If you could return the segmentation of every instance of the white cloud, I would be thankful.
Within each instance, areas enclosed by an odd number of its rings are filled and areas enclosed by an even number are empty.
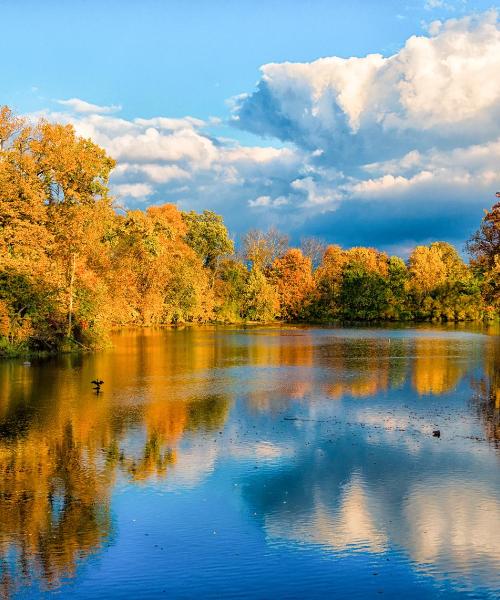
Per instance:
[[[438,8],[442,8],[448,6],[446,2],[443,1],[445,0],[426,0],[425,5],[424,4],[425,9],[430,10]]]
[[[319,206],[323,206],[329,208],[330,210],[336,206],[336,203],[342,199],[342,194],[336,190],[332,181],[316,181],[310,176],[300,179],[296,179],[291,183],[291,187],[296,191],[304,193],[305,199],[302,205],[310,207]]]
[[[253,208],[260,207],[278,207],[286,205],[289,203],[289,200],[283,196],[280,196],[274,199],[269,196],[260,196],[253,200],[249,200],[248,205]]]
[[[437,9],[452,12],[459,10],[463,10],[466,6],[468,0],[452,0],[448,1],[444,0],[425,0],[424,6],[425,10],[432,11]]]
[[[327,160],[349,165],[359,165],[381,157],[388,158],[417,149],[441,148],[489,140],[500,135],[500,80],[497,75],[500,71],[500,29],[496,12],[491,11],[481,16],[449,20],[437,28],[428,36],[412,36],[400,51],[388,58],[376,53],[360,58],[327,57],[310,63],[271,63],[261,67],[262,77],[256,93],[242,97],[236,104],[234,124],[258,134],[270,135],[292,142],[308,150],[322,149]]]
[[[177,202],[182,208],[199,210],[208,208],[222,213],[234,234],[252,227],[276,226],[296,236],[318,235],[345,245],[368,244],[395,250],[438,238],[461,244],[478,225],[484,210],[493,200],[492,195],[500,186],[500,29],[496,12],[433,24],[427,36],[412,36],[393,57],[375,54],[360,58],[327,57],[310,63],[264,64],[258,90],[232,99],[234,125],[261,136],[278,138],[280,142],[245,146],[229,136],[214,135],[210,129],[228,127],[216,119],[155,117],[126,119],[110,112],[117,107],[100,107],[75,98],[61,101],[66,110],[42,113],[46,118],[73,124],[79,134],[92,138],[119,162],[111,182],[121,204],[132,207],[146,203]]]
[[[296,148],[263,146],[244,146],[231,139],[212,136],[204,130],[213,125],[220,127],[220,123],[216,118],[205,121],[191,117],[175,119],[167,117],[125,119],[116,115],[80,112],[80,106],[89,104],[84,101],[75,100],[66,112],[44,111],[32,117],[42,116],[53,121],[73,124],[78,134],[91,138],[105,149],[118,163],[111,176],[112,190],[120,203],[131,207],[140,203],[177,202],[184,208],[212,208],[226,213],[241,206],[262,206],[262,200],[247,202],[248,197],[260,198],[270,194],[269,207],[278,212],[289,202],[286,195],[288,183],[296,178],[306,160],[304,153]],[[237,221],[245,216],[239,213],[231,225],[238,227]]]
[[[147,178],[150,182],[157,184],[162,184],[177,180],[189,178],[190,174],[185,170],[176,165],[165,164],[165,165],[153,163],[139,164],[124,163],[118,164],[113,173],[113,178],[133,177],[131,178],[143,177]]]
[[[72,98],[65,100],[57,100],[58,103],[71,109],[73,112],[87,114],[107,114],[117,112],[121,110],[121,105],[102,106],[90,103],[80,99],[76,98]]]
[[[254,200],[250,200],[249,202],[249,206],[254,207],[258,207],[269,206],[271,202],[272,201],[270,196],[260,196]]]
[[[163,117],[158,117],[147,119],[137,118],[133,122],[143,128],[153,127],[160,130],[173,131],[180,129],[183,129],[195,127],[199,128],[206,125],[205,121],[188,116],[188,117],[178,119]]]
[[[113,193],[119,196],[123,196],[136,199],[144,198],[151,195],[154,189],[148,184],[144,183],[134,183],[132,184],[125,184],[113,185],[112,188]]]

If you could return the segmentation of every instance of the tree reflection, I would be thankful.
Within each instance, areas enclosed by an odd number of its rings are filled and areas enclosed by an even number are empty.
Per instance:
[[[149,360],[150,347],[141,349],[139,344],[131,354],[125,350],[111,365],[106,354],[85,360],[69,357],[46,363],[39,369],[12,363],[3,364],[0,384],[0,587],[4,597],[9,597],[18,585],[41,585],[52,590],[64,579],[73,576],[80,561],[97,552],[113,537],[113,527],[110,515],[110,495],[117,477],[127,477],[138,483],[152,477],[163,478],[176,462],[180,440],[190,432],[210,431],[224,426],[230,403],[225,395],[207,394],[186,396],[185,386],[174,378],[181,361],[191,360],[183,351],[181,357],[169,354],[169,349]],[[146,397],[133,388],[129,397],[116,400],[111,393],[93,394],[89,383],[94,372],[100,373],[108,390],[122,386],[141,357],[148,362],[142,365],[141,378],[146,374],[159,383],[147,387]],[[213,347],[203,352],[193,347],[198,364],[210,364]],[[143,441],[130,443],[130,436]],[[204,390],[198,386],[194,386],[196,393]]]
[[[493,338],[488,346],[486,354],[483,375],[481,378],[472,380],[475,393],[472,400],[473,405],[477,411],[484,425],[485,433],[488,440],[500,449],[500,342]]]
[[[249,403],[250,416],[271,422],[286,407],[312,396],[341,406],[343,399],[355,399],[354,406],[368,406],[369,400],[397,389],[409,397],[449,395],[473,371],[474,407],[483,422],[488,440],[500,444],[500,346],[493,336],[477,353],[460,351],[460,341],[419,337],[316,337],[312,331],[301,330],[283,336],[280,332],[218,335],[215,330],[202,330],[121,332],[113,352],[83,356],[66,356],[29,367],[11,361],[0,364],[0,588],[6,597],[20,584],[54,588],[74,573],[80,561],[99,551],[114,538],[109,499],[119,477],[138,484],[177,475],[179,481],[193,486],[212,469],[218,453],[214,446],[184,443],[190,436],[209,439],[225,425],[233,397],[241,393]],[[384,428],[395,430],[400,415],[381,413],[364,416],[367,427],[376,424],[382,440],[379,447],[355,446],[349,434],[334,441],[315,441],[313,418],[305,429],[297,429],[293,444],[301,450],[293,468],[283,470],[265,489],[276,489],[277,504],[270,506],[262,497],[248,497],[265,517],[265,527],[270,536],[309,541],[340,551],[357,546],[373,553],[383,552],[394,541],[406,546],[414,560],[441,560],[446,550],[411,528],[428,514],[429,527],[439,529],[455,505],[461,514],[484,496],[469,481],[468,501],[452,504],[458,482],[446,480],[438,454],[417,459],[416,466],[444,478],[430,504],[410,480],[405,483],[408,450],[383,443]],[[294,452],[281,451],[280,439],[253,439],[252,458],[285,459]],[[471,537],[473,560],[483,549],[489,518],[474,521],[482,533]],[[103,392],[96,397],[89,384],[97,375],[104,380]],[[462,548],[449,546],[453,561],[462,560]],[[278,490],[289,490],[287,504],[283,504]],[[375,463],[387,465],[382,473]],[[495,505],[491,516],[499,514]]]
[[[439,395],[450,391],[455,388],[467,370],[468,366],[465,362],[461,362],[456,359],[457,345],[445,339],[432,339],[422,338],[415,341],[416,356],[412,381],[415,389],[420,395],[430,394]]]

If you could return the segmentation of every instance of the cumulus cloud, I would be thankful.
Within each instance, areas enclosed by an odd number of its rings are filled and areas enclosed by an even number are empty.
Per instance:
[[[283,196],[280,196],[274,199],[269,196],[260,196],[252,200],[249,200],[248,205],[251,207],[277,207],[285,205],[289,202],[287,198]]]
[[[388,159],[416,149],[444,148],[490,140],[500,135],[500,79],[494,75],[500,71],[500,30],[496,13],[492,11],[480,17],[470,17],[434,23],[429,36],[412,36],[401,50],[389,58],[374,54],[359,58],[328,57],[309,63],[266,64],[261,68],[262,76],[255,92],[239,98],[234,109],[233,124],[261,135],[267,135],[290,141],[307,150],[321,150],[325,160],[346,167],[357,166],[382,157]]]
[[[117,112],[121,110],[121,105],[102,106],[90,103],[80,99],[76,98],[72,98],[65,100],[57,100],[58,104],[65,106],[69,108],[76,113],[92,114],[105,114]]]
[[[441,238],[461,245],[476,227],[500,184],[500,28],[495,11],[481,15],[432,23],[428,35],[412,36],[400,51],[387,58],[379,54],[350,58],[328,57],[309,63],[264,64],[256,90],[232,99],[230,127],[216,119],[158,117],[127,119],[113,113],[117,107],[101,107],[75,98],[61,101],[65,110],[42,113],[49,119],[73,123],[79,134],[93,139],[119,161],[112,177],[113,191],[124,205],[131,207],[163,202],[176,202],[183,208],[200,210],[206,208],[221,212],[235,235],[251,227],[278,226],[297,240],[304,235],[317,235],[344,245],[368,244],[403,253],[412,245]],[[231,126],[262,136],[261,144],[247,145],[237,142]]]
[[[116,195],[121,196],[125,196],[136,199],[145,198],[151,195],[154,189],[148,184],[144,183],[133,183],[131,184],[117,184],[112,186],[112,190]]]
[[[177,202],[182,208],[200,210],[208,208],[221,212],[234,234],[253,225],[267,227],[270,221],[283,219],[281,211],[289,202],[289,192],[295,193],[291,184],[307,167],[307,155],[296,147],[278,146],[244,146],[232,139],[212,135],[209,128],[222,126],[216,118],[206,121],[192,117],[176,118],[163,117],[126,119],[119,116],[97,112],[81,112],[79,101],[68,105],[65,111],[43,111],[32,116],[42,116],[53,121],[73,124],[78,134],[92,139],[106,150],[118,163],[112,174],[111,181],[112,191],[120,204],[126,207],[143,207],[151,203]],[[268,210],[264,213],[257,210],[265,206]],[[82,100],[81,105],[91,105]]]
[[[350,58],[326,57],[310,63],[265,64],[256,91],[234,99],[232,123],[236,126],[257,134],[293,143],[309,155],[310,172],[293,181],[291,187],[305,196],[303,206],[308,208],[305,227],[312,233],[334,236],[341,242],[376,243],[395,247],[437,236],[461,243],[475,228],[492,192],[500,183],[500,66],[500,30],[497,13],[492,11],[482,15],[434,22],[426,36],[412,36],[400,51],[388,58],[378,54]],[[321,220],[309,213],[313,208],[324,211]],[[432,3],[429,8],[443,7],[444,3]]]

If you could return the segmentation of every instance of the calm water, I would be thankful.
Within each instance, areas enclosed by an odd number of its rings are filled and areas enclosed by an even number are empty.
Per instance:
[[[114,349],[93,355],[61,357],[25,365],[20,360],[0,363],[0,581],[2,597],[119,598],[371,598],[499,598],[500,585],[500,336],[447,329],[326,329],[276,328],[123,331],[114,337]],[[103,392],[96,397],[89,382],[96,377],[104,379]],[[441,429],[441,438],[432,437],[433,429]]]

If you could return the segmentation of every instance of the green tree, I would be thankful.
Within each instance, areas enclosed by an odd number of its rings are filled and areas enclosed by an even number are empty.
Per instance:
[[[213,212],[205,209],[203,213],[199,214],[193,211],[183,213],[183,219],[187,227],[187,232],[185,238],[187,243],[198,255],[202,260],[204,265],[210,269],[215,270],[220,259],[233,253],[234,251],[234,243],[230,238],[222,217]]]
[[[279,300],[276,291],[272,285],[261,270],[253,267],[249,274],[244,293],[243,316],[247,319],[253,321],[263,321],[265,322],[273,320],[279,313]]]
[[[412,317],[408,304],[408,282],[409,276],[408,269],[404,261],[399,257],[395,256],[391,256],[388,262],[388,301],[385,316],[390,319],[397,320],[405,320]]]
[[[218,270],[218,275],[215,284],[215,314],[218,321],[234,323],[240,321],[243,316],[245,299],[245,295],[247,288],[247,282],[249,274],[247,268],[240,261],[233,259],[226,259],[221,261]]]
[[[388,308],[389,302],[389,288],[387,279],[378,273],[369,270],[363,265],[357,262],[349,262],[344,268],[343,272],[340,298],[342,318],[349,320],[359,321],[369,321],[383,318]]]

